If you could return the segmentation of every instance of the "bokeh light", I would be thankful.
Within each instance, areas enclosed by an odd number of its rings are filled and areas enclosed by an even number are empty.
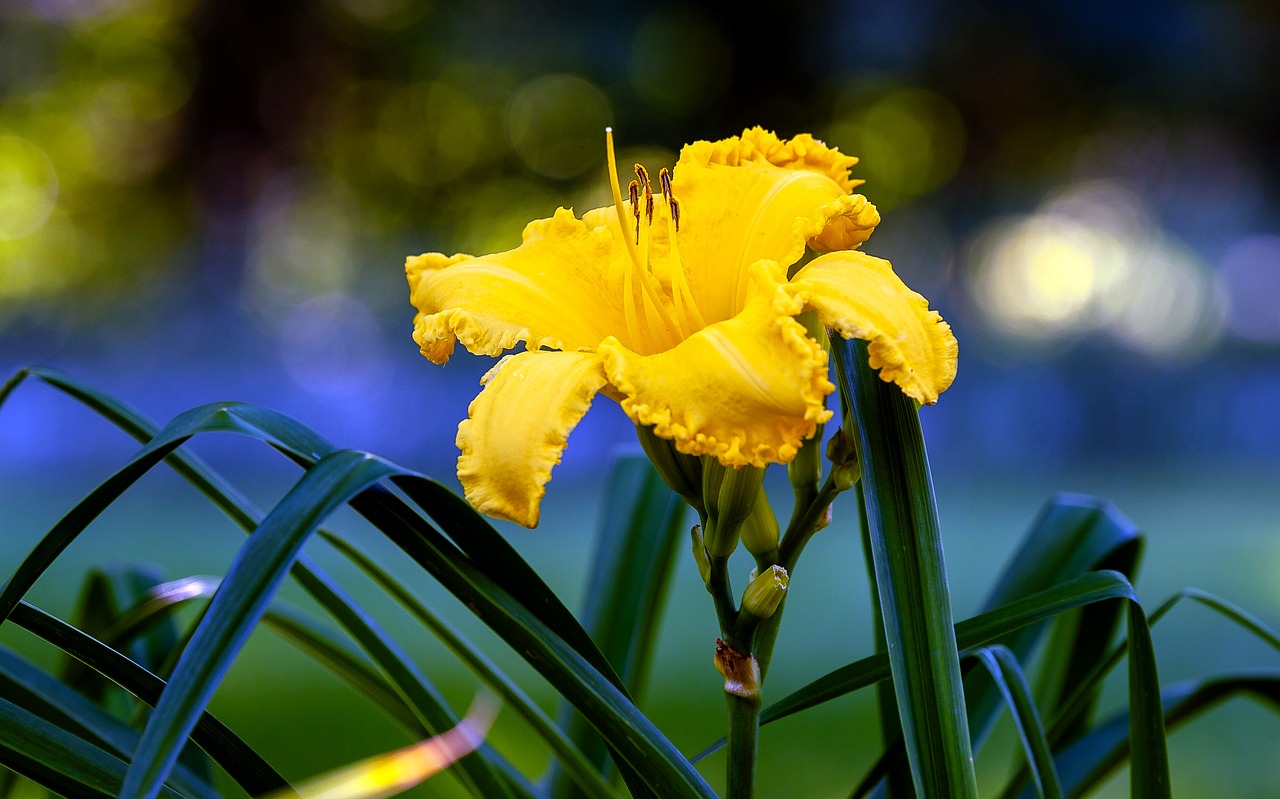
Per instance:
[[[970,294],[989,325],[1016,340],[1031,344],[1053,344],[1103,331],[1128,349],[1154,358],[1191,357],[1214,347],[1222,331],[1222,302],[1212,276],[1189,248],[1173,239],[1153,221],[1140,198],[1119,184],[1095,181],[1072,186],[1049,200],[1034,214],[995,221],[977,237],[971,249]]]
[[[1269,344],[1280,344],[1280,235],[1258,235],[1244,238],[1234,243],[1223,256],[1218,266],[1218,275],[1226,295],[1227,325],[1232,335],[1250,342]]]
[[[880,208],[888,209],[941,186],[957,172],[964,152],[966,135],[963,121],[955,106],[938,94],[921,88],[891,88],[852,86],[838,99],[834,119],[820,130],[826,142],[861,160],[854,170],[854,175],[868,182],[864,189]]]
[[[613,122],[609,99],[600,88],[583,78],[573,75],[547,75],[536,78],[520,87],[510,102],[507,121],[511,144],[521,159],[531,170],[546,177],[563,179],[578,176],[598,162],[602,148],[602,131]]]
[[[639,94],[659,111],[674,114],[688,113],[726,87],[732,67],[733,53],[714,20],[692,6],[658,7],[637,26],[632,42],[629,65],[630,79]]]
[[[17,136],[0,132],[0,242],[28,236],[44,225],[54,207],[58,192],[58,182],[55,170],[47,155],[33,143]]]

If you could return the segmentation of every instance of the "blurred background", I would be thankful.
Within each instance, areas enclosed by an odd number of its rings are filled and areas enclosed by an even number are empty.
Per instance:
[[[1214,589],[1280,625],[1280,44],[1280,9],[1255,0],[811,3],[742,9],[729,18],[704,4],[378,0],[254,3],[243,0],[10,0],[0,6],[0,366],[5,376],[29,363],[62,367],[164,421],[193,406],[226,398],[265,404],[298,418],[343,446],[364,448],[452,482],[454,430],[489,363],[461,355],[443,369],[420,358],[413,343],[402,259],[427,250],[490,252],[516,246],[524,223],[566,205],[581,211],[605,203],[603,127],[614,126],[623,164],[671,165],[682,143],[761,125],[786,136],[806,131],[862,159],[853,172],[885,219],[864,250],[885,258],[952,323],[962,347],[958,381],[924,416],[959,614],[971,613],[1042,501],[1060,488],[1107,495],[1152,535],[1142,594],[1154,603],[1184,584]],[[133,446],[117,431],[61,394],[25,385],[0,410],[0,558],[13,563],[66,508],[126,459]],[[296,777],[399,743],[395,733],[270,639],[251,648],[220,701]],[[104,518],[36,592],[52,610],[69,608],[84,567],[112,560],[154,559],[175,574],[222,571],[239,539],[174,478],[157,473]],[[571,601],[583,590],[582,538],[590,529],[607,453],[634,440],[628,420],[603,399],[578,428],[550,489],[543,529],[510,534]],[[789,610],[791,668],[780,654],[776,695],[867,651],[866,591],[856,546],[833,533]],[[1234,702],[1173,738],[1178,796],[1275,796],[1277,719]],[[678,745],[696,751],[718,732],[715,675],[706,667],[715,626],[688,562],[671,601],[698,606],[666,632],[651,707]],[[847,718],[868,708],[857,699],[808,723],[830,725],[818,748],[765,732],[764,795],[781,788],[780,763],[799,764],[787,787],[801,795],[841,795],[870,757]],[[1206,614],[1188,610],[1156,631],[1166,680],[1275,661],[1276,656]],[[198,441],[196,447],[268,506],[296,475],[246,441]],[[682,715],[693,689],[663,680],[694,671],[706,712]],[[263,711],[256,697],[285,685],[298,699]],[[834,629],[829,606],[858,607]],[[470,689],[456,666],[444,664],[461,694]],[[518,750],[520,731],[498,729]]]

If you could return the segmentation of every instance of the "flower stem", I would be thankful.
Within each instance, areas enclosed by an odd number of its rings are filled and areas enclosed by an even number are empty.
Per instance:
[[[728,711],[728,757],[726,795],[728,799],[749,799],[754,795],[760,703],[759,694],[752,700],[726,692]]]
[[[759,717],[761,702],[759,668],[754,657],[722,640],[717,642],[715,665],[725,679],[725,693],[728,713],[726,799],[749,799],[754,795]]]

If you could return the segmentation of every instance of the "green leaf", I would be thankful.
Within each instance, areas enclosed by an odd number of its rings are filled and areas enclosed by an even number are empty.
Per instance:
[[[1114,599],[1137,599],[1131,585],[1124,576],[1116,572],[1102,571],[1090,573],[999,608],[959,622],[954,626],[958,646],[966,650],[996,642],[1011,633],[1065,611],[1092,603]],[[839,668],[815,680],[766,708],[761,715],[762,723],[769,723],[864,688],[891,676],[887,655],[876,654]]]
[[[633,696],[638,696],[654,649],[654,638],[678,543],[684,540],[685,503],[669,489],[644,455],[635,454],[616,458],[608,484],[581,621],[607,660],[611,663]],[[602,740],[582,716],[566,706],[561,713],[561,720],[572,742],[586,752],[596,771],[604,773],[609,757]],[[551,775],[549,795],[555,797],[579,797],[568,780],[569,774],[558,770]]]
[[[58,727],[117,758],[126,758],[134,751],[140,734],[51,675],[10,651],[0,646],[0,697]],[[202,773],[195,773],[180,764],[170,776],[169,784],[184,795],[196,799],[217,799],[218,794]],[[122,777],[124,769],[122,764],[119,771]]]
[[[63,621],[21,601],[10,616],[12,622],[89,665],[143,701],[154,707],[165,686],[164,681],[119,653]],[[205,713],[199,719],[190,738],[251,795],[258,795],[289,789],[288,783],[255,752],[212,715]]]
[[[310,533],[331,513],[370,486],[390,476],[397,468],[364,452],[339,451],[325,457],[308,470],[268,516],[241,549],[177,665],[171,679],[148,723],[124,782],[123,794],[151,799],[224,674],[248,638]],[[486,797],[508,795],[507,785],[492,764],[470,755],[459,762],[459,774],[478,794]]]
[[[1131,602],[1127,604],[1128,616],[1129,662],[1129,706],[1131,761],[1131,796],[1135,799],[1169,799],[1172,795],[1170,780],[1165,727],[1155,656],[1146,616],[1138,602]]]
[[[449,624],[416,599],[398,582],[359,551],[340,539],[322,531],[321,535],[353,562],[443,642],[445,646],[459,656],[474,673],[522,717],[560,760],[568,774],[587,796],[597,799],[613,799],[617,795],[596,769],[523,690]]]
[[[933,490],[916,405],[893,384],[885,383],[870,367],[866,343],[832,336],[832,354],[837,367],[841,392],[862,471],[860,486],[865,502],[876,580],[903,735],[917,791],[928,796],[977,796],[977,791],[959,661]]]
[[[419,506],[428,508],[466,553],[460,552],[391,493],[377,488],[366,491],[359,502],[352,503],[506,640],[580,709],[619,753],[624,776],[641,775],[663,796],[712,796],[711,791],[695,770],[631,703],[619,679],[572,615],[510,546],[465,503],[435,482],[406,471],[395,481]],[[178,417],[125,468],[97,490],[115,496],[160,459],[172,455],[170,463],[243,525],[252,522],[248,504],[198,460],[172,450],[184,437],[211,430],[238,432],[272,444],[303,465],[313,461],[332,447],[306,428],[282,415],[255,406],[222,404],[197,408]],[[46,537],[25,568],[21,567],[0,595],[0,601],[24,594],[43,560],[49,561],[111,500],[95,494],[75,509],[75,517]],[[124,429],[142,433],[147,425],[135,412],[76,381],[49,370],[32,370],[31,374],[97,408]],[[310,592],[323,585],[330,597],[319,600],[332,612],[342,595],[314,566],[292,572]],[[519,602],[506,590],[509,586],[527,600]],[[358,612],[348,601],[337,609]],[[507,580],[499,584],[490,575]]]
[[[1054,761],[1041,720],[1022,669],[1010,649],[1001,645],[978,649],[974,656],[986,667],[992,680],[1003,696],[1013,719],[1030,766],[1033,784],[1040,799],[1060,799],[1062,791]]]
[[[1040,512],[1017,552],[1012,557],[982,609],[986,612],[1091,571],[1113,569],[1132,579],[1143,541],[1137,527],[1110,502],[1092,497],[1065,493],[1055,496]],[[1090,667],[1102,656],[1120,619],[1122,610],[1110,602],[1069,623],[1059,620],[1061,634],[1056,638],[1056,652],[1045,659],[1052,663],[1071,661],[1070,668],[1054,670],[1057,684],[1045,687],[1050,709],[1062,706],[1066,687],[1079,685]],[[969,703],[971,728],[976,746],[984,740],[998,714],[999,701],[990,682],[967,679],[966,696]],[[1029,660],[1048,629],[1047,623],[1028,627],[1002,641],[1021,661]],[[1086,698],[1086,707],[1094,701],[1095,691]]]
[[[1161,700],[1167,726],[1171,731],[1224,701],[1242,695],[1247,695],[1270,706],[1274,712],[1280,713],[1280,670],[1265,670],[1251,673],[1219,675],[1211,678],[1181,682],[1164,687]],[[1057,755],[1067,795],[1074,797],[1086,795],[1097,787],[1127,759],[1130,747],[1129,735],[1130,721],[1128,712],[1120,712],[1099,723]]]
[[[63,796],[77,798],[109,799],[119,793],[125,766],[124,762],[81,738],[0,697],[0,764]],[[156,794],[177,799],[179,795],[166,786],[159,786]]]

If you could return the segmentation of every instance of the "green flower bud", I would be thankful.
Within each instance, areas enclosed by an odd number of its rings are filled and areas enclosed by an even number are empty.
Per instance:
[[[754,577],[745,589],[742,601],[742,611],[763,620],[772,616],[777,610],[786,595],[789,579],[787,571],[779,565],[774,565],[761,574]]]
[[[740,538],[746,549],[755,557],[771,560],[776,558],[780,535],[779,524],[768,500],[766,492],[761,491],[757,498],[754,508],[741,527]]]
[[[748,466],[738,467],[724,467],[714,457],[708,456],[703,458],[703,497],[706,508],[707,523],[704,532],[708,554],[712,557],[728,557],[737,546],[740,530],[744,522],[751,513],[761,492],[764,470]]]
[[[795,458],[787,466],[788,476],[793,488],[798,505],[807,505],[818,492],[822,471],[822,447],[823,425],[818,425],[814,435],[802,443]]]
[[[643,450],[665,483],[701,515],[705,516],[706,510],[703,502],[702,479],[703,466],[698,457],[684,454],[677,451],[673,442],[655,435],[651,426],[636,425],[637,436]]]
[[[841,427],[827,444],[827,457],[832,465],[832,478],[838,491],[846,491],[857,483],[861,475],[860,463],[857,458],[856,449],[853,442]]]
[[[694,525],[691,529],[692,548],[694,559],[704,584],[709,584],[710,578],[710,564],[700,526]]]

